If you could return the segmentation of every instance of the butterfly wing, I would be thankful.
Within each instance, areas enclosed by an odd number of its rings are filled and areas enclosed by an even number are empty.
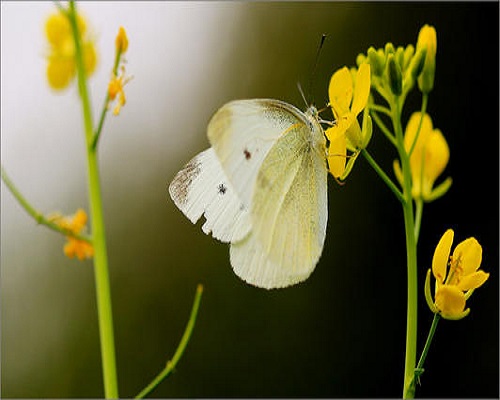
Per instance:
[[[204,214],[206,221],[202,227],[203,231],[224,242],[230,242],[240,240],[246,236],[251,226],[249,212],[244,206],[225,174],[212,148],[209,148],[196,156],[177,173],[169,187],[170,196],[178,208],[195,224]]]
[[[250,209],[257,175],[262,163],[270,150],[276,142],[291,126],[297,122],[297,116],[291,113],[292,106],[278,100],[264,99],[252,99],[231,101],[220,108],[212,118],[208,126],[207,134],[211,145],[212,145],[226,175],[247,209]],[[296,112],[301,112],[293,107]]]
[[[325,142],[320,124],[313,124],[300,112],[290,106],[286,111],[293,122],[271,148],[260,166],[255,182],[250,211],[252,223],[252,231],[242,241],[232,242],[230,251],[231,263],[236,274],[249,283],[266,288],[284,287],[303,281],[311,274],[322,252],[326,233],[327,215],[327,173],[325,157]],[[274,117],[281,120],[282,109]]]

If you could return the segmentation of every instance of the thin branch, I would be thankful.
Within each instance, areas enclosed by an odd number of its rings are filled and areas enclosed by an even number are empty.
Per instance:
[[[36,222],[64,235],[67,236],[90,243],[92,243],[92,238],[86,235],[77,234],[70,230],[62,227],[50,220],[32,206],[20,192],[13,183],[8,176],[5,170],[2,165],[1,170],[1,176],[3,181],[18,202],[22,207]]]

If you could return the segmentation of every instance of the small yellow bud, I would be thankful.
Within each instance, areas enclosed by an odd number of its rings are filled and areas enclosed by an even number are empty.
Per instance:
[[[116,37],[115,44],[117,52],[121,53],[125,53],[127,51],[128,47],[128,38],[125,29],[121,26],[118,33]]]
[[[429,93],[433,88],[434,83],[435,69],[437,45],[437,37],[435,28],[425,24],[420,30],[417,42],[417,52],[421,49],[426,48],[426,53],[425,60],[422,72],[418,78],[418,85],[422,93]]]

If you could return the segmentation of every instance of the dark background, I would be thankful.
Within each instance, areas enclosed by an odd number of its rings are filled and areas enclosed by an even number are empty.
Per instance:
[[[199,138],[195,146],[178,148],[175,157],[162,164],[142,165],[141,180],[134,186],[121,186],[104,161],[102,174],[112,290],[120,396],[133,397],[148,383],[172,356],[186,324],[197,282],[203,283],[205,289],[194,333],[176,372],[153,393],[153,397],[394,397],[402,395],[406,317],[406,262],[402,211],[398,202],[361,157],[347,183],[341,188],[329,177],[329,219],[324,253],[308,281],[288,289],[268,291],[249,286],[235,276],[229,264],[228,247],[204,235],[199,226],[192,226],[167,196],[166,186],[185,162],[207,146],[205,127],[212,113],[230,99],[263,97],[278,98],[304,108],[295,82],[307,83],[320,35],[328,34],[314,79],[313,99],[319,107],[327,102],[327,85],[332,73],[344,65],[354,65],[357,54],[374,46],[415,44],[420,27],[426,23],[436,27],[438,40],[436,78],[428,109],[435,127],[441,129],[450,147],[451,159],[441,179],[451,175],[454,183],[446,196],[425,206],[418,250],[419,274],[419,355],[433,317],[423,298],[423,283],[436,244],[447,228],[455,229],[455,244],[474,235],[483,247],[482,267],[491,277],[468,301],[472,313],[462,321],[440,321],[427,361],[417,397],[499,397],[498,277],[499,165],[499,80],[498,3],[240,3],[244,10],[237,33],[222,43],[228,49],[224,69],[202,68],[208,80],[214,80],[219,90],[202,94],[205,108],[191,110],[201,121],[189,134]],[[5,334],[9,318],[30,318],[31,305],[11,313],[13,299],[2,298],[2,397],[102,397],[102,385],[92,269],[70,268],[60,253],[60,240],[55,238],[51,248],[53,283],[44,293],[47,318],[32,327],[35,340],[38,330],[72,328],[57,352],[44,355],[46,367],[13,371],[5,357],[28,359],[34,355],[23,351],[22,334]],[[369,150],[389,172],[395,155],[381,133],[376,130]],[[80,299],[70,311],[51,313],[52,302],[71,302],[76,295]],[[421,106],[418,90],[408,98],[405,119]],[[2,230],[2,250],[16,245],[16,239]],[[128,154],[123,163],[133,163],[134,154]],[[164,121],[162,129],[169,129],[169,121]],[[9,195],[2,187],[2,199]]]

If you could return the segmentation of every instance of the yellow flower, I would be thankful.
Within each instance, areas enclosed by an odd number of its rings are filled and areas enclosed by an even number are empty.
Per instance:
[[[123,65],[121,71],[121,76],[113,76],[110,81],[108,85],[108,94],[110,101],[114,101],[118,97],[117,103],[113,111],[113,113],[115,116],[119,114],[121,107],[125,105],[126,99],[124,90],[124,86],[131,78],[125,78],[125,68]]]
[[[422,199],[425,201],[432,201],[443,195],[449,188],[451,184],[451,178],[447,178],[443,183],[434,189],[433,188],[434,183],[444,170],[449,160],[450,155],[448,145],[441,131],[437,129],[433,129],[432,119],[426,113],[423,117],[421,129],[416,143],[410,157],[410,164],[412,179],[412,196],[416,199]],[[404,139],[404,143],[406,151],[410,151],[414,141],[417,132],[421,117],[421,112],[416,112],[411,116],[406,128]],[[402,184],[403,178],[399,162],[395,160],[393,165],[395,174],[400,183]]]
[[[51,220],[62,228],[69,231],[74,234],[80,234],[86,227],[88,217],[84,210],[78,209],[74,215],[70,216],[61,216],[60,214],[56,214],[48,218]],[[67,236],[67,242],[64,247],[64,253],[67,257],[72,258],[76,256],[79,260],[83,260],[87,258],[92,258],[94,254],[94,250],[92,244],[86,241],[77,239],[71,236]]]
[[[420,30],[417,41],[417,52],[421,49],[426,48],[426,53],[425,60],[422,72],[418,78],[418,84],[422,93],[429,93],[433,88],[434,82],[436,58],[437,44],[437,36],[435,28],[426,24]]]
[[[76,75],[76,69],[75,48],[71,26],[69,18],[60,11],[49,16],[45,25],[45,31],[49,47],[48,61],[46,74],[50,86],[56,90],[61,90],[67,87]],[[81,39],[84,69],[88,77],[93,73],[97,64],[97,56],[94,44],[87,36],[87,25],[84,18],[78,15],[77,22]]]
[[[330,80],[329,89],[329,97],[330,103],[335,119],[335,125],[327,129],[325,134],[330,142],[328,161],[330,173],[336,178],[342,177],[345,171],[347,158],[346,153],[347,149],[356,153],[367,145],[371,135],[371,128],[369,133],[363,132],[360,127],[358,122],[357,117],[366,106],[370,90],[370,65],[366,63],[360,65],[354,81],[350,71],[345,67],[335,72]]]
[[[430,293],[430,274],[431,270],[428,271],[425,287],[427,303],[433,312],[438,312],[443,318],[450,319],[460,319],[468,315],[471,309],[465,309],[466,301],[470,296],[474,289],[481,287],[490,275],[479,269],[482,258],[482,248],[475,238],[471,237],[463,241],[457,245],[451,257],[449,257],[454,235],[453,230],[448,229],[441,238],[435,250],[432,262],[432,272],[436,280],[435,295],[435,300],[433,303]]]

